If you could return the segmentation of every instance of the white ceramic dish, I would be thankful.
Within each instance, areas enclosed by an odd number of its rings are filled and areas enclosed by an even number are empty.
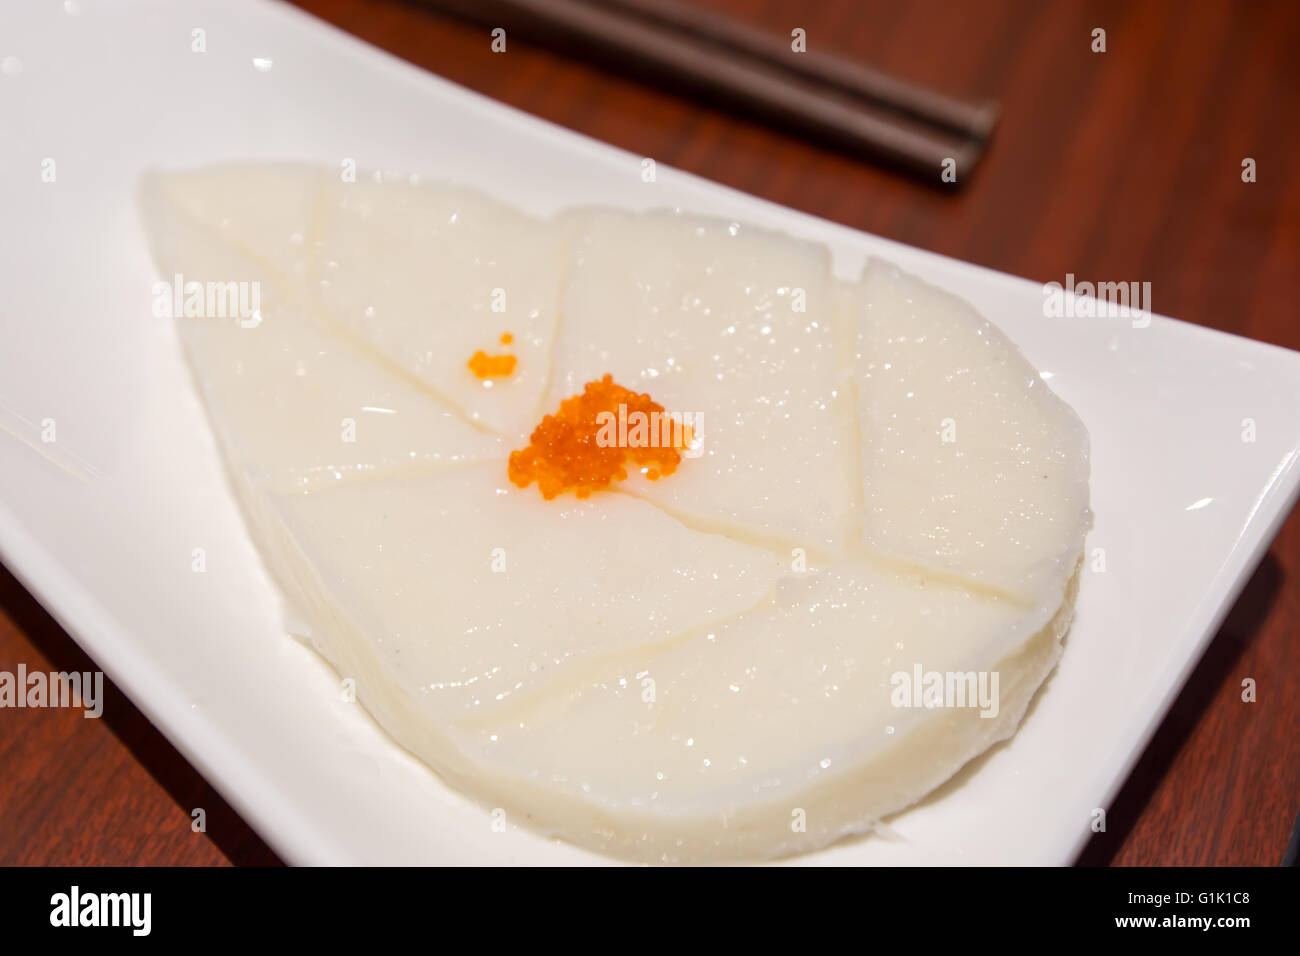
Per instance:
[[[1124,318],[1044,318],[1041,286],[849,230],[662,167],[654,184],[642,182],[640,159],[502,107],[365,46],[286,6],[250,0],[23,3],[0,8],[0,384],[0,558],[284,859],[298,863],[583,863],[602,859],[522,830],[493,833],[488,813],[444,787],[428,769],[391,743],[358,706],[341,701],[333,673],[281,630],[278,600],[244,531],[168,321],[151,317],[153,272],[133,203],[141,170],[235,159],[288,159],[397,169],[469,183],[542,214],[583,202],[641,208],[674,205],[762,224],[828,244],[843,275],[876,253],[966,297],[1003,327],[1085,421],[1091,433],[1095,527],[1066,655],[1017,734],[917,807],[892,820],[890,834],[845,843],[795,863],[1070,863],[1089,834],[1094,808],[1106,806],[1293,504],[1300,488],[1300,354],[1161,318],[1140,329]],[[192,571],[195,548],[204,549],[206,572]],[[207,52],[192,52],[199,29]]]

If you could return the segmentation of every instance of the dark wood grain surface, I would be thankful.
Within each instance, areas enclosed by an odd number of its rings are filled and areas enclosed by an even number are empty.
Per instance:
[[[695,104],[677,96],[513,40],[504,56],[490,53],[486,32],[395,0],[299,0],[300,6],[365,39],[456,82],[575,130],[768,199],[884,236],[1040,281],[1075,275],[1150,281],[1155,311],[1300,350],[1300,316],[1295,291],[1300,255],[1300,2],[996,0],[894,2],[707,0],[713,6],[785,37],[797,26],[806,30],[809,46],[864,60],[950,91],[998,98],[1003,118],[989,153],[965,189],[953,195]],[[1291,517],[1110,811],[1108,832],[1093,839],[1081,862],[1125,864],[1278,864],[1300,803],[1300,519]],[[0,734],[0,863],[268,863],[276,858],[129,702],[113,691],[103,721],[56,709],[25,712],[20,731]],[[91,666],[77,647],[11,577],[0,571],[0,669],[84,669]],[[1240,701],[1240,678],[1254,676],[1260,689],[1256,704]],[[207,834],[191,831],[191,807],[208,809]],[[1242,183],[1242,160],[1255,158],[1258,182]],[[1091,52],[1091,32],[1107,30],[1107,52]]]

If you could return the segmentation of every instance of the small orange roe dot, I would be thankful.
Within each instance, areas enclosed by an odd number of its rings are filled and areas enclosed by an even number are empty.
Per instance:
[[[513,335],[508,332],[501,334],[500,341],[502,345],[508,345],[512,344],[513,340]]]
[[[693,439],[689,426],[677,425],[669,429],[670,444],[629,445],[611,441],[611,414],[617,422],[621,405],[628,420],[640,412],[653,422],[664,418],[651,418],[651,412],[664,417],[664,408],[646,396],[618,386],[607,373],[602,379],[588,383],[582,393],[563,400],[554,415],[547,415],[531,434],[529,446],[511,453],[508,465],[509,480],[522,489],[535,481],[547,501],[570,489],[581,499],[589,497],[592,491],[607,488],[613,480],[626,480],[629,462],[651,481],[673,474],[681,460],[680,450],[689,447]]]
[[[512,355],[489,355],[480,349],[471,358],[468,363],[468,367],[480,380],[492,377],[505,377],[512,374],[517,364],[517,358]]]

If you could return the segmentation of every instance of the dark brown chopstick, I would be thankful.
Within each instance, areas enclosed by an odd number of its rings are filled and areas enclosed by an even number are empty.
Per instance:
[[[996,123],[998,112],[996,103],[989,101],[973,102],[948,95],[859,63],[852,62],[828,53],[794,53],[788,41],[713,11],[692,6],[673,0],[602,0],[607,5],[623,9],[676,30],[740,52],[786,70],[915,119],[982,142],[989,138]]]
[[[663,85],[669,85],[745,113],[767,123],[849,151],[902,167],[936,184],[949,185],[940,177],[945,165],[955,164],[956,186],[962,183],[981,153],[997,113],[989,107],[966,103],[866,68],[813,53],[794,54],[783,42],[723,19],[659,0],[418,0],[425,6],[469,18],[483,25],[506,28],[507,33],[559,47],[595,59]]]

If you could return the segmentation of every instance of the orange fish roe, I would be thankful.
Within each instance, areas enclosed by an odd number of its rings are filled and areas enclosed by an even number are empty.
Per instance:
[[[478,377],[482,379],[493,377],[505,377],[511,375],[515,369],[518,359],[512,355],[489,355],[480,349],[471,358],[468,363],[468,368]]]
[[[582,394],[565,399],[554,415],[547,415],[533,432],[527,448],[510,453],[507,475],[514,484],[523,489],[535,480],[544,498],[549,501],[570,488],[582,500],[594,491],[608,487],[612,481],[626,479],[628,461],[651,481],[674,473],[681,459],[679,449],[688,448],[693,438],[689,426],[674,427],[674,445],[627,446],[607,441],[610,429],[606,412],[618,419],[621,405],[627,417],[639,412],[650,418],[652,412],[664,416],[664,408],[645,394],[638,394],[615,384],[608,373],[600,380],[587,383]]]
[[[508,345],[512,344],[513,340],[513,335],[508,332],[501,334],[500,341],[502,345]]]

